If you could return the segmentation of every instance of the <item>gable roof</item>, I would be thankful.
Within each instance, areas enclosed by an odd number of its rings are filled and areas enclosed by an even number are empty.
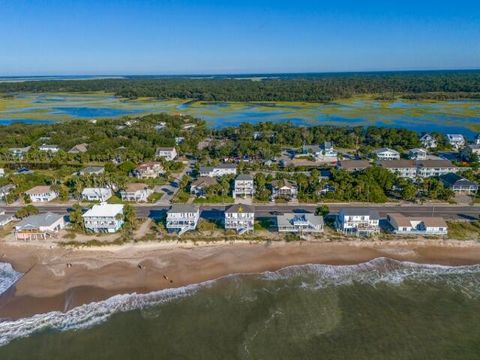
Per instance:
[[[235,180],[246,181],[253,181],[253,177],[251,175],[247,174],[242,174],[238,175],[235,179]]]
[[[243,204],[236,204],[229,206],[225,211],[225,213],[254,213],[254,207],[249,205]]]
[[[23,219],[18,223],[16,224],[15,228],[18,230],[22,230],[37,229],[41,227],[46,227],[50,226],[65,216],[60,215],[49,212],[46,213],[33,215],[27,217]]]
[[[173,204],[167,213],[194,213],[199,211],[199,207],[195,206],[196,205],[184,204]]]
[[[347,216],[370,216],[371,219],[380,219],[380,215],[379,215],[378,211],[372,209],[364,208],[352,208],[348,207],[350,208],[344,208],[340,209],[340,212]]]
[[[118,214],[124,213],[123,212],[124,205],[120,204],[111,204],[101,203],[103,204],[99,204],[95,205],[89,210],[83,214],[83,217],[114,217]]]

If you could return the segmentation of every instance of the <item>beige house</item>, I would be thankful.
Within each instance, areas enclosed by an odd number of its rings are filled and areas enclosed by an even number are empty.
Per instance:
[[[149,188],[147,184],[141,183],[132,183],[127,185],[125,189],[120,192],[121,197],[123,201],[136,202],[147,202],[150,195],[153,194],[153,190]]]
[[[53,190],[50,186],[37,186],[25,192],[33,203],[44,202],[48,202],[53,200],[58,197],[58,193]]]

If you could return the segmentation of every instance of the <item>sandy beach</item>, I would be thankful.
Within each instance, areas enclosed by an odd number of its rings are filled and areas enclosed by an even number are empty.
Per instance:
[[[218,278],[229,274],[274,271],[287,266],[313,263],[339,265],[365,262],[378,257],[386,257],[398,260],[447,265],[467,265],[480,263],[480,244],[475,242],[455,241],[359,241],[344,242],[240,243],[210,245],[146,243],[114,247],[80,249],[52,248],[29,245],[0,244],[0,261],[11,263],[16,270],[25,274],[15,286],[0,297],[0,319],[15,319],[55,310],[65,311],[79,305],[104,299],[114,295],[134,292],[141,293],[187,285]]]

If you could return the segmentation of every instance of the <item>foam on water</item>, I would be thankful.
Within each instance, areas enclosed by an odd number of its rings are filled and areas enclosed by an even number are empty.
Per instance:
[[[0,295],[10,288],[11,286],[15,284],[15,282],[23,275],[20,273],[15,271],[9,263],[1,263],[0,261]]]
[[[356,265],[337,266],[333,265],[305,265],[288,267],[275,272],[267,272],[255,275],[245,275],[235,274],[221,278],[227,281],[242,281],[242,276],[253,276],[259,280],[268,281],[297,280],[293,286],[314,290],[331,286],[338,286],[356,283],[370,284],[374,286],[380,284],[401,285],[405,280],[422,281],[444,281],[449,285],[458,286],[460,290],[470,296],[480,296],[480,265],[453,267],[434,265],[424,265],[407,262],[401,262],[384,258],[379,258],[368,262]],[[199,290],[215,283],[218,279],[174,289],[167,289],[144,294],[138,294],[134,293],[114,296],[106,300],[83,305],[65,312],[57,311],[17,320],[0,322],[0,346],[5,345],[16,338],[29,336],[42,330],[63,331],[88,328],[106,321],[115,313],[147,308],[180,298],[194,294]],[[10,284],[17,280],[19,275],[12,275],[13,268],[8,268],[8,264],[1,264],[6,268],[11,280]],[[455,275],[462,275],[461,284],[458,279]],[[0,284],[7,280],[0,279]]]

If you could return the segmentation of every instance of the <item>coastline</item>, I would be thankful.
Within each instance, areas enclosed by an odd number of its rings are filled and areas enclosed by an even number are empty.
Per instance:
[[[401,261],[454,266],[480,264],[480,243],[472,241],[436,240],[410,241],[375,241],[353,240],[338,242],[294,242],[248,243],[244,242],[196,245],[192,243],[181,244],[173,243],[147,243],[104,248],[70,249],[57,247],[53,248],[27,245],[0,244],[0,261],[11,263],[16,271],[24,273],[21,279],[8,291],[0,296],[0,319],[16,319],[52,311],[65,311],[80,305],[105,299],[118,294],[143,293],[170,288],[175,288],[219,278],[232,274],[275,271],[288,266],[313,263],[335,265],[346,265],[362,263],[382,256]]]

